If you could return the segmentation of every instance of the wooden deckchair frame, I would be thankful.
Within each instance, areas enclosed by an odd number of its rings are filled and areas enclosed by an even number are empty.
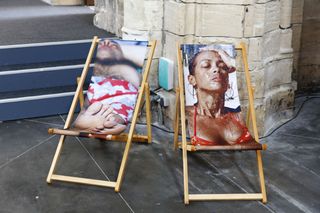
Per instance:
[[[128,135],[124,133],[117,135],[99,135],[84,133],[68,130],[71,125],[74,112],[79,99],[80,101],[80,105],[83,105],[83,87],[95,49],[99,41],[98,37],[94,37],[80,78],[78,78],[78,84],[66,121],[63,130],[55,129],[49,129],[49,133],[54,134],[61,134],[59,142],[47,177],[47,183],[52,183],[52,181],[61,181],[74,183],[91,185],[114,188],[115,192],[119,192],[123,179],[129,152],[132,142],[140,142],[151,143],[151,118],[150,93],[149,86],[147,82],[148,77],[156,45],[156,41],[149,41],[148,45],[149,51],[147,60],[138,94],[137,100],[134,111]],[[118,176],[116,181],[111,181],[92,179],[77,177],[54,174],[55,168],[61,152],[66,136],[82,136],[92,138],[98,138],[108,140],[127,142],[126,144],[119,171]],[[145,94],[146,104],[147,135],[138,135],[134,134],[135,127],[139,112],[142,106],[143,96]]]
[[[261,193],[239,193],[217,194],[189,194],[188,179],[188,172],[187,151],[208,150],[227,150],[228,147],[217,146],[198,147],[194,146],[189,142],[187,142],[186,135],[186,130],[185,99],[184,90],[183,75],[182,54],[180,44],[177,44],[178,70],[178,78],[179,86],[176,90],[176,114],[174,128],[174,148],[177,149],[178,147],[182,148],[183,169],[184,195],[184,203],[189,205],[189,201],[221,200],[260,200],[264,203],[268,202],[267,201],[262,161],[261,150],[255,150],[256,152]],[[242,58],[244,66],[245,75],[248,93],[249,104],[248,108],[247,119],[247,127],[251,124],[256,142],[259,143],[259,139],[255,113],[253,101],[253,88],[251,85],[250,75],[248,66],[246,48],[244,43],[242,43],[236,49],[242,51]],[[179,118],[180,116],[182,138],[182,142],[178,143],[179,129]],[[262,144],[261,149],[265,151],[266,146]],[[234,150],[240,149],[236,147],[232,149]]]

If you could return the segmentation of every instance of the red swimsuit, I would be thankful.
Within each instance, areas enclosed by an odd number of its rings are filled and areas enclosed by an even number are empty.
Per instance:
[[[237,120],[233,114],[234,113],[227,113],[221,118],[224,119],[231,119],[237,125],[242,129],[242,135],[239,137],[235,143],[236,144],[251,142],[253,139],[249,132],[247,127],[243,125]],[[194,110],[194,123],[193,121],[194,127],[194,136],[191,137],[192,146],[193,145],[207,146],[222,145],[214,141],[210,141],[197,136],[196,126],[197,108],[195,105]]]

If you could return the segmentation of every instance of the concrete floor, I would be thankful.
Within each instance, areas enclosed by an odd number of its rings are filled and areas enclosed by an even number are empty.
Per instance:
[[[268,150],[263,152],[263,158],[268,201],[266,205],[256,201],[232,201],[194,202],[187,206],[183,204],[182,166],[181,151],[172,151],[172,135],[153,127],[153,143],[149,145],[133,144],[129,157],[125,177],[120,193],[115,193],[112,189],[55,182],[50,185],[46,184],[46,178],[58,141],[58,136],[49,136],[46,131],[50,127],[62,127],[66,115],[2,122],[0,127],[0,213],[83,212],[320,212],[320,172],[319,157],[320,149],[319,98],[308,99],[304,95],[296,99],[297,112],[303,103],[302,109],[296,118],[280,128],[262,142],[268,144]],[[108,37],[113,35],[92,26],[93,12],[84,7],[52,7],[38,0],[11,0],[0,2],[0,45],[84,39],[90,38],[94,35]],[[255,157],[254,152],[200,152],[189,154],[190,193],[204,193],[255,192],[259,190]],[[104,142],[73,138],[67,138],[57,169],[58,174],[115,180],[119,168],[124,147],[122,143]],[[145,126],[139,125],[138,132],[145,132]],[[314,95],[320,98],[320,93]]]
[[[309,99],[305,96],[301,96],[296,100],[297,110],[306,99],[301,111],[295,119],[281,127],[269,137],[261,140],[268,145],[268,150],[263,152],[264,169],[268,196],[268,201],[266,205],[256,201],[233,201],[193,202],[186,207],[183,203],[183,184],[181,151],[173,151],[172,146],[173,139],[172,135],[153,127],[153,143],[149,145],[133,144],[129,157],[125,178],[120,193],[115,193],[113,189],[57,182],[48,185],[45,180],[58,142],[58,136],[51,136],[47,134],[47,127],[62,127],[66,115],[2,122],[0,128],[0,212],[12,213],[27,212],[177,212],[320,212],[320,167],[319,163],[320,143],[319,121],[320,113],[320,98]],[[202,152],[189,154],[190,193],[255,192],[259,190],[255,157],[254,152]],[[94,178],[115,180],[119,168],[124,145],[123,143],[97,141],[80,138],[67,138],[57,169],[57,174],[71,175]],[[138,132],[144,132],[145,126],[139,125]]]

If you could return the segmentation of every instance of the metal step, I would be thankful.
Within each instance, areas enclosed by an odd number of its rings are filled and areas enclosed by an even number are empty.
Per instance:
[[[76,78],[80,76],[91,44],[91,40],[81,40],[77,41],[57,42],[4,46],[0,46],[0,121],[12,120],[26,118],[63,114],[68,112],[77,84]],[[92,73],[93,63],[86,80],[87,85],[89,81]]]

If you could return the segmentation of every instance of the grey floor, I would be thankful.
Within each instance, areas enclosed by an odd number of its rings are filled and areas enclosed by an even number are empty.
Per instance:
[[[46,178],[58,141],[59,137],[47,135],[48,127],[62,127],[66,115],[2,122],[0,127],[0,212],[12,213],[27,212],[33,213],[40,212],[320,212],[320,168],[319,164],[320,142],[319,135],[320,99],[318,94],[317,98],[310,99],[306,96],[299,97],[296,101],[298,117],[281,127],[270,136],[261,141],[268,145],[268,150],[263,152],[263,159],[268,197],[268,204],[263,204],[257,201],[232,201],[194,202],[187,206],[183,205],[182,165],[181,152],[172,150],[172,135],[153,127],[153,143],[149,145],[133,144],[130,153],[125,177],[120,193],[114,193],[113,189],[57,182],[47,185]],[[255,153],[250,152],[202,152],[189,154],[190,193],[200,193],[255,192],[259,190]],[[60,174],[102,179],[115,180],[117,175],[124,147],[123,143],[97,141],[80,138],[67,138],[56,172]],[[145,132],[145,126],[138,125],[138,132]]]
[[[125,178],[120,193],[115,193],[112,189],[55,182],[50,185],[46,184],[46,178],[58,141],[59,137],[47,135],[48,127],[62,127],[66,115],[10,121],[0,123],[0,213],[83,212],[320,212],[320,168],[319,164],[320,148],[320,123],[320,98],[309,99],[306,95],[296,98],[296,118],[283,126],[261,142],[268,144],[268,150],[263,152],[263,158],[268,200],[266,205],[256,201],[232,201],[194,202],[187,206],[183,205],[182,165],[181,152],[172,150],[172,135],[153,127],[153,143],[149,145],[133,144],[129,157]],[[52,7],[38,0],[1,0],[0,5],[0,45],[68,40],[88,39],[95,35],[107,37],[113,35],[92,26],[93,12],[85,7]],[[204,193],[255,192],[259,190],[255,152],[202,152],[189,154],[190,193]],[[110,143],[74,138],[67,138],[56,172],[60,174],[115,180],[117,175],[124,147],[123,143]],[[145,126],[139,125],[138,132],[145,132]],[[320,97],[320,93],[312,95]]]

